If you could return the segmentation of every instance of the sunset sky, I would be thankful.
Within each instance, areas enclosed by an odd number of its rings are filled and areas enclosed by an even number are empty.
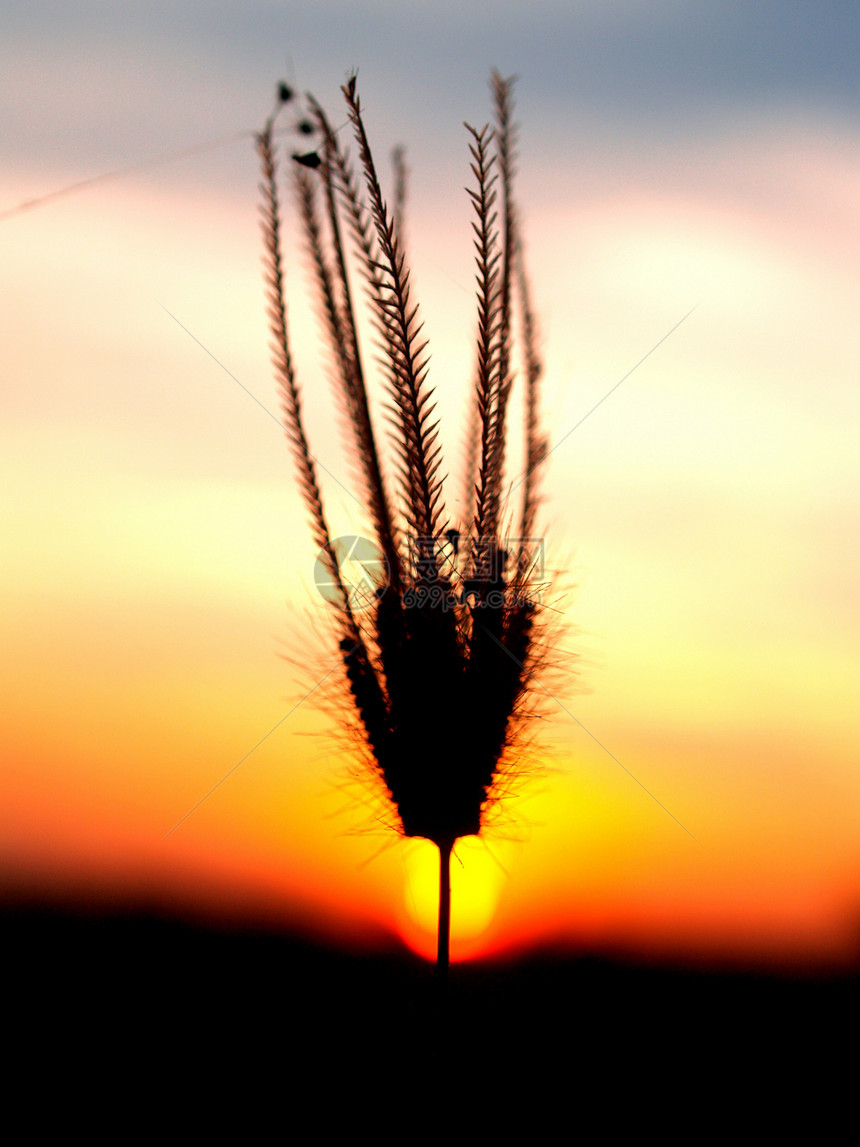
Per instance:
[[[519,198],[545,365],[544,420],[552,443],[541,523],[554,584],[546,599],[563,629],[545,681],[546,705],[533,756],[544,772],[504,809],[505,827],[462,846],[455,873],[455,956],[552,941],[660,952],[747,953],[829,960],[860,948],[860,782],[857,710],[858,398],[860,107],[855,76],[860,10],[850,3],[496,2],[83,3],[7,7],[0,20],[4,48],[0,188],[2,259],[3,692],[0,857],[10,887],[60,897],[82,888],[122,900],[175,899],[185,912],[260,912],[360,944],[392,929],[422,951],[431,944],[433,849],[369,826],[365,792],[312,689],[336,666],[324,602],[313,587],[313,550],[278,414],[264,312],[254,130],[270,112],[277,80],[316,94],[337,126],[347,121],[339,88],[354,68],[380,168],[393,144],[406,144],[410,181],[406,234],[443,422],[451,515],[455,518],[475,323],[466,129],[490,118],[489,68],[518,76]],[[325,372],[324,346],[306,295],[305,256],[288,224],[289,312],[312,449],[326,468],[326,506],[335,535],[366,531]],[[126,167],[128,172],[16,212],[18,205]],[[439,754],[456,752],[455,737],[438,714]]]

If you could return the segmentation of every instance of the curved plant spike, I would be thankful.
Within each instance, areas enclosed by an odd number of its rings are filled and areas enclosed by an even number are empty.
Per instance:
[[[439,532],[441,485],[438,470],[441,448],[438,443],[438,423],[429,421],[434,405],[428,405],[431,393],[426,381],[427,372],[426,341],[418,342],[422,326],[418,321],[418,308],[411,302],[409,276],[382,193],[362,119],[354,75],[342,89],[357,142],[379,246],[382,253],[382,290],[373,301],[386,320],[385,330],[390,340],[388,350],[392,396],[401,419],[401,461],[405,479],[406,515],[427,570],[435,574],[436,561],[428,542]]]
[[[384,702],[378,681],[356,622],[349,597],[344,585],[326,521],[314,464],[308,445],[302,419],[300,395],[295,376],[289,341],[284,290],[283,262],[281,248],[280,208],[272,140],[273,116],[257,139],[257,146],[261,159],[264,181],[261,185],[263,204],[261,210],[264,239],[264,259],[273,364],[281,392],[286,431],[296,462],[300,491],[309,513],[313,537],[337,595],[340,612],[340,650],[355,702],[371,744],[384,746]]]
[[[473,139],[470,149],[473,159],[471,167],[477,183],[477,189],[468,192],[478,217],[472,224],[476,251],[478,320],[476,378],[475,382],[477,423],[479,429],[480,459],[475,495],[474,534],[476,544],[493,533],[492,524],[498,518],[499,484],[493,471],[498,452],[497,438],[502,429],[499,419],[499,375],[500,356],[498,340],[500,329],[498,277],[499,250],[496,223],[497,216],[493,209],[495,198],[493,166],[496,158],[487,154],[493,135],[486,126],[479,132],[465,124]]]
[[[266,274],[268,313],[272,343],[273,364],[281,393],[286,431],[296,461],[301,492],[309,513],[314,541],[319,547],[330,573],[349,629],[352,616],[347,594],[342,582],[326,522],[314,464],[303,427],[300,397],[294,371],[288,335],[280,236],[281,232],[279,199],[272,139],[272,120],[257,138],[257,146],[262,164],[264,180],[260,188],[264,198],[261,209]]]
[[[395,219],[402,211],[403,191],[396,192],[394,217],[385,203],[362,118],[354,76],[342,89],[358,148],[363,190],[321,107],[309,97],[312,117],[321,142],[317,151],[295,157],[298,208],[313,267],[335,389],[350,425],[369,516],[389,573],[369,607],[357,615],[340,574],[302,421],[301,401],[290,352],[284,295],[277,177],[272,145],[272,116],[257,141],[263,169],[263,220],[268,308],[275,373],[282,394],[286,427],[313,536],[336,589],[339,654],[358,729],[404,835],[430,839],[440,853],[440,900],[437,965],[442,982],[448,973],[450,922],[450,855],[459,837],[481,833],[494,802],[507,793],[517,765],[516,744],[528,714],[530,672],[539,649],[540,605],[528,596],[524,544],[508,542],[500,533],[507,405],[512,383],[512,275],[521,314],[526,384],[526,450],[529,469],[521,516],[521,536],[533,532],[537,505],[537,470],[546,448],[538,426],[537,401],[540,369],[512,194],[511,82],[492,74],[497,128],[469,129],[473,179],[472,200],[477,289],[477,351],[470,417],[475,431],[467,504],[458,527],[443,520],[441,458],[426,349]],[[388,416],[400,497],[395,503],[387,489],[368,399],[349,264],[354,264],[369,299],[388,388]],[[503,223],[497,224],[496,180],[502,188]],[[345,224],[355,250],[348,259],[341,236]]]
[[[309,96],[314,119],[323,139],[324,163],[322,169],[330,244],[336,286],[323,284],[321,271],[320,280],[325,312],[329,321],[331,339],[337,340],[341,379],[348,415],[353,428],[353,441],[357,460],[364,477],[364,490],[378,542],[388,568],[390,582],[398,590],[402,580],[396,533],[381,469],[369,407],[352,296],[342,239],[342,230],[336,203],[336,182],[338,178],[351,192],[353,185],[351,175],[326,117],[319,105]],[[319,239],[320,259],[324,261],[323,242]],[[368,247],[368,258],[372,258],[372,249]],[[314,262],[318,265],[318,256],[314,251]],[[308,237],[313,242],[307,222]],[[342,340],[347,345],[340,350]]]
[[[512,187],[514,172],[514,130],[512,120],[512,79],[503,79],[495,70],[491,75],[496,117],[497,161],[501,179],[503,215],[503,234],[498,306],[498,358],[495,403],[495,416],[498,426],[493,438],[493,451],[490,462],[490,480],[493,493],[491,504],[493,515],[488,524],[493,533],[498,530],[505,451],[505,417],[513,379],[511,372],[511,281],[513,258],[515,214]]]
[[[538,495],[539,470],[545,459],[548,447],[547,437],[540,432],[539,411],[539,386],[543,371],[543,365],[537,350],[536,322],[531,302],[529,285],[526,273],[521,240],[515,233],[516,280],[520,303],[523,353],[526,384],[526,469],[523,481],[523,501],[520,528],[520,539],[526,539],[533,535],[539,500]],[[518,570],[525,556],[521,546]]]

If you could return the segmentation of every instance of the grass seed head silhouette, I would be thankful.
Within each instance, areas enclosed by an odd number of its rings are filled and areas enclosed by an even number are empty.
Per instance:
[[[386,574],[358,607],[326,519],[315,466],[304,429],[301,400],[291,355],[284,295],[280,197],[273,143],[274,112],[256,141],[261,161],[267,296],[274,366],[282,397],[286,429],[318,553],[317,570],[335,610],[338,652],[366,746],[405,836],[427,838],[440,849],[440,965],[447,962],[446,883],[451,848],[459,837],[480,833],[495,799],[507,788],[514,765],[513,747],[527,715],[530,677],[540,646],[541,605],[535,591],[533,562],[538,473],[547,449],[538,422],[539,361],[512,187],[514,156],[512,81],[492,73],[495,127],[468,128],[474,185],[470,192],[477,274],[477,347],[466,462],[467,518],[454,525],[444,502],[438,423],[428,373],[428,356],[401,238],[405,180],[402,153],[396,153],[396,211],[386,206],[363,121],[354,75],[342,89],[358,152],[360,179],[319,103],[307,97],[320,147],[311,155],[296,155],[292,174],[340,399],[347,420],[377,552]],[[354,263],[368,293],[384,371],[393,468],[385,475],[368,398],[343,230],[352,240]],[[518,311],[525,396],[524,457],[517,538],[506,541],[503,532],[505,454],[514,344],[512,317]]]

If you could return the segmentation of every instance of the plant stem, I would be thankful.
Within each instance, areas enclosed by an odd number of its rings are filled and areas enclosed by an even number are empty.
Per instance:
[[[437,964],[436,969],[440,995],[444,997],[447,992],[450,946],[451,900],[450,869],[450,858],[454,840],[440,842],[438,845],[440,856]]]

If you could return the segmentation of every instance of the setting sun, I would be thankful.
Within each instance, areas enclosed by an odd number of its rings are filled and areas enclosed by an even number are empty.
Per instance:
[[[459,839],[451,857],[451,888],[452,910],[451,930],[452,959],[465,958],[485,949],[481,941],[494,919],[505,880],[505,874],[496,855],[498,846],[488,845],[481,837],[472,836]],[[417,840],[409,844],[403,858],[404,880],[402,933],[405,940],[420,954],[429,956],[435,953],[439,895],[439,852],[430,842]]]

